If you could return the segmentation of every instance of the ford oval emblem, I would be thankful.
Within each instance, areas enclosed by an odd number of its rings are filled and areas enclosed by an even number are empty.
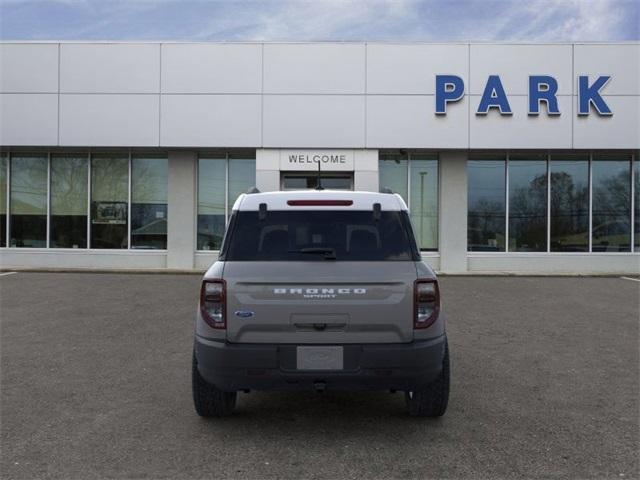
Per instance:
[[[243,318],[247,318],[255,316],[253,311],[238,310],[240,311],[236,311],[235,314],[238,317]]]

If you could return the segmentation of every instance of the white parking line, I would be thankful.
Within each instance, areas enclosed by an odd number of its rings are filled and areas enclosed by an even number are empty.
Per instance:
[[[0,276],[5,276],[14,274],[19,273],[14,271],[12,272],[8,272],[0,273]]]
[[[633,278],[627,277],[619,277],[622,279],[638,282],[640,282],[640,279]]]

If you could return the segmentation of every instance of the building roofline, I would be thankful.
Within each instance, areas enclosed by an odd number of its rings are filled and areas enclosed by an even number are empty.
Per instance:
[[[530,45],[534,46],[541,45],[640,45],[640,40],[614,41],[551,41],[547,42],[525,41],[446,41],[440,42],[418,41],[342,41],[338,40],[286,41],[201,41],[151,40],[24,40],[16,39],[14,40],[0,40],[0,44],[167,44],[190,45],[306,45],[317,44],[372,45],[498,45]]]

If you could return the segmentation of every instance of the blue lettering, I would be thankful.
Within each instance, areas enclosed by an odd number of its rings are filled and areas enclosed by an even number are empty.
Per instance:
[[[529,76],[529,115],[538,115],[541,101],[542,102],[546,103],[548,115],[560,115],[556,94],[558,89],[558,84],[555,78],[548,76]]]
[[[461,77],[453,75],[436,75],[436,92],[435,96],[436,106],[436,115],[442,115],[446,114],[446,107],[449,102],[458,102],[464,95],[464,82]]]
[[[609,76],[599,76],[597,80],[589,87],[589,76],[579,76],[578,93],[578,115],[582,116],[590,114],[590,105],[593,105],[599,114],[605,116],[614,115],[601,96],[599,92],[607,83],[611,77]]]
[[[489,111],[490,108],[498,108],[501,115],[511,115],[512,113],[509,103],[500,79],[499,75],[490,75],[487,81],[480,103],[476,112],[476,115],[486,115]]]

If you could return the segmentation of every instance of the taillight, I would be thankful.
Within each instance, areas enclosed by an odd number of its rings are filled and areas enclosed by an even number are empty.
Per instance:
[[[424,280],[416,280],[414,287],[414,328],[419,329],[427,328],[437,320],[440,308],[440,295],[437,280],[433,279],[426,279]]]
[[[213,328],[218,329],[226,329],[226,286],[224,280],[210,280],[206,279],[202,282],[200,301],[200,308],[202,316],[206,323]]]

